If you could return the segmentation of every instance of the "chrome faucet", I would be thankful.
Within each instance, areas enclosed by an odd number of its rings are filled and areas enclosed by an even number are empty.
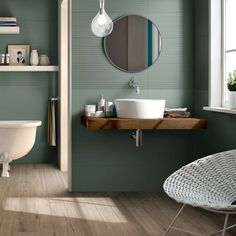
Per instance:
[[[128,83],[129,87],[131,88],[135,88],[136,89],[136,93],[139,94],[140,92],[139,86],[135,80],[133,75],[131,79]]]

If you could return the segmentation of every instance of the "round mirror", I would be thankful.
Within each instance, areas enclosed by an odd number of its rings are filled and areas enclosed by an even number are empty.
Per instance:
[[[109,60],[113,65],[122,70],[130,73],[139,72],[151,66],[156,61],[160,54],[161,50],[161,35],[156,25],[150,20],[142,16],[136,15],[129,15],[119,18],[114,21],[114,27],[112,33],[104,38],[104,44],[105,52]]]

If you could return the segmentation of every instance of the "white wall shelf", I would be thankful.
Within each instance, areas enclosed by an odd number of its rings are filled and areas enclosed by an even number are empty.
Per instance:
[[[0,34],[19,34],[20,32],[20,27],[18,26],[8,26],[10,27],[6,26],[0,26]]]
[[[48,66],[14,66],[8,65],[10,66],[0,66],[0,72],[55,72],[59,71],[59,66],[52,65]]]

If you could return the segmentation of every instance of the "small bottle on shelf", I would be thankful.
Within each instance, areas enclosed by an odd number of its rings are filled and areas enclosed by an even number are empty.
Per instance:
[[[108,117],[113,117],[114,113],[113,115],[114,105],[114,103],[109,101],[104,104],[106,104],[105,109],[105,116]]]
[[[5,64],[8,65],[10,64],[10,54],[6,54],[5,59]]]
[[[0,65],[5,65],[5,54],[0,54]]]
[[[37,50],[33,50],[31,51],[30,60],[30,65],[35,66],[37,66],[39,62],[39,59]]]
[[[100,93],[100,99],[98,101],[97,108],[97,112],[96,112],[98,115],[98,117],[105,117],[105,100],[102,93],[101,95]]]

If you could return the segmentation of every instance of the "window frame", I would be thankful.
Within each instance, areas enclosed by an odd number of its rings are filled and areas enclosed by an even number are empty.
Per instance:
[[[227,83],[226,66],[226,57],[227,53],[229,53],[236,52],[236,48],[232,48],[228,50],[226,48],[226,11],[226,1],[228,0],[222,0],[222,43],[223,41],[222,52],[222,89],[223,93],[222,94],[222,106],[224,107],[228,107],[229,105],[229,103],[227,99],[226,100],[227,95],[226,95],[228,90],[227,89]]]
[[[222,107],[228,107],[228,103],[226,100],[226,87],[225,83],[226,81],[225,77],[226,59],[226,26],[225,28],[226,20],[226,0],[221,0],[221,11],[222,17],[221,21],[222,33],[221,31],[222,37],[222,53],[221,51],[222,59],[221,57],[222,63],[221,68],[222,72],[221,73],[222,78],[221,88],[222,92],[221,97],[222,95],[222,102],[221,100]]]
[[[236,110],[233,110],[227,107],[228,103],[225,99],[225,68],[225,0],[209,0],[209,102],[208,107],[202,108],[205,110],[219,112],[227,113],[236,114]]]
[[[210,0],[209,3],[209,12],[210,10],[209,17],[209,106],[212,107],[221,107],[222,105],[222,91],[221,87],[222,81],[222,52],[223,51],[218,49],[220,48],[222,49],[222,0]]]

